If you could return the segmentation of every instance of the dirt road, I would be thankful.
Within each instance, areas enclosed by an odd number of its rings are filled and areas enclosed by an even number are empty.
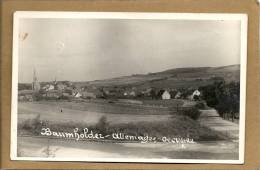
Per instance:
[[[230,136],[230,138],[234,140],[238,140],[239,136],[239,125],[235,123],[225,120],[220,117],[215,109],[209,109],[207,110],[201,110],[202,113],[199,120],[200,121],[201,125],[205,126],[213,130],[218,131]]]

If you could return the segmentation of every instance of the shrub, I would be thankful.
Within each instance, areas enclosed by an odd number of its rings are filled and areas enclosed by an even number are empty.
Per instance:
[[[197,120],[199,117],[201,113],[198,108],[194,107],[190,107],[192,108],[185,109],[181,111],[180,112],[181,115],[187,116],[194,120]]]
[[[201,98],[197,95],[194,95],[193,99],[196,101],[199,101],[200,99]]]
[[[107,133],[107,131],[109,124],[107,121],[107,117],[106,116],[102,116],[99,120],[97,124],[96,124],[94,128],[100,133],[105,134]]]
[[[206,107],[205,103],[201,102],[197,103],[196,102],[195,107],[198,109],[205,109]]]
[[[31,119],[29,119],[25,121],[20,124],[19,125],[19,130],[20,128],[28,131],[35,135],[38,135],[40,132],[42,128],[42,126],[46,125],[44,124],[46,123],[40,120],[40,115],[37,115],[35,118]]]

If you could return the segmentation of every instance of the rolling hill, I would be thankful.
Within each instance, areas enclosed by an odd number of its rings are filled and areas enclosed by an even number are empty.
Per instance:
[[[207,67],[185,68],[179,68],[167,70],[160,72],[145,74],[138,74],[127,76],[120,77],[109,79],[92,81],[88,82],[74,82],[78,86],[87,86],[106,87],[110,87],[114,86],[121,87],[130,87],[145,88],[149,87],[162,88],[197,88],[197,87],[213,83],[216,79],[220,78],[224,78],[225,82],[229,82],[233,81],[238,82],[240,79],[240,65],[229,65],[231,66],[215,67]]]

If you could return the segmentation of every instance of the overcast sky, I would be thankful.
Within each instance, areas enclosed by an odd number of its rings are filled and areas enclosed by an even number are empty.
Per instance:
[[[115,77],[134,74],[143,74],[151,72],[156,72],[174,68],[189,67],[220,66],[238,64],[240,63],[240,21],[217,21],[161,20],[93,19],[20,19],[19,61],[19,82],[32,82],[33,69],[35,67],[39,81],[52,81],[55,77],[59,80],[80,81],[88,81]]]

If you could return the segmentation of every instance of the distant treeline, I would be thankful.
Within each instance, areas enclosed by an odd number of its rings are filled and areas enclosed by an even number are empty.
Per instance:
[[[18,83],[18,90],[32,90],[32,84],[30,83]]]

